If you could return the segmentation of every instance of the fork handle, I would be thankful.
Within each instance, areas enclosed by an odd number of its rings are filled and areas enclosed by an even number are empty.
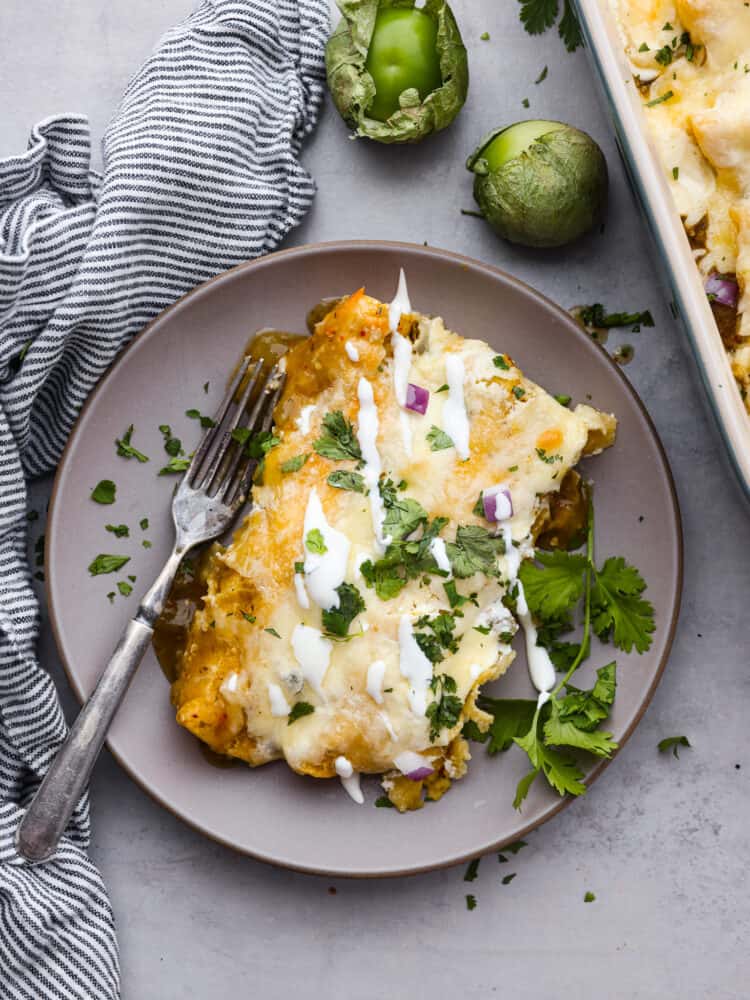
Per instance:
[[[162,609],[185,549],[176,546],[163,570],[142,601],[136,618],[128,623],[94,690],[85,703],[42,781],[17,830],[16,847],[19,854],[29,862],[38,863],[48,860],[54,853],[88,781],[112,720],[151,641],[154,624]]]

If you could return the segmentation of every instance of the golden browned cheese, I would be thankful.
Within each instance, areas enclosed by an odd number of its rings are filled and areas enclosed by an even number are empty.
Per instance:
[[[359,397],[371,388],[378,422],[376,443],[386,503],[416,501],[429,519],[446,518],[439,535],[450,554],[460,526],[494,529],[475,508],[481,490],[503,484],[513,497],[513,512],[506,529],[523,555],[531,554],[532,536],[548,519],[547,496],[557,488],[588,446],[598,451],[614,439],[615,418],[583,405],[572,412],[522,375],[511,359],[480,343],[446,331],[441,320],[408,313],[398,327],[414,346],[408,380],[431,391],[427,414],[409,413],[396,401],[388,307],[358,290],[322,319],[311,337],[296,344],[286,356],[287,383],[274,418],[279,444],[267,454],[262,484],[254,486],[253,507],[225,551],[215,550],[205,571],[207,594],[192,623],[172,692],[178,722],[218,752],[258,765],[283,757],[295,771],[323,779],[350,765],[355,772],[386,774],[390,795],[399,807],[419,807],[423,792],[436,799],[465,771],[469,747],[459,734],[467,717],[485,727],[489,719],[474,706],[479,686],[501,675],[515,658],[509,641],[517,626],[503,604],[510,563],[499,553],[491,571],[456,577],[452,582],[467,600],[453,618],[454,649],[440,649],[433,671],[452,690],[461,708],[436,728],[424,709],[438,699],[440,684],[411,676],[409,664],[425,667],[413,636],[430,632],[424,621],[452,610],[437,556],[428,552],[426,568],[405,583],[399,593],[385,600],[367,585],[361,563],[380,559],[372,509],[381,491],[361,492],[333,487],[327,479],[332,472],[368,472],[354,460],[334,460],[315,451],[327,414],[342,413],[361,443],[364,431]],[[358,591],[364,604],[345,637],[326,634],[324,609],[316,602],[309,526],[316,515],[331,548],[319,560],[333,560],[336,535],[343,582]],[[470,454],[464,462],[450,444],[433,451],[435,432],[449,426],[448,405],[457,406],[454,390],[446,391],[446,359],[453,355],[461,360]],[[400,777],[399,766],[404,754],[421,754],[436,772],[424,783]]]
[[[731,365],[746,406],[750,413],[750,186],[750,8],[741,0],[609,0],[618,20],[624,46],[643,96],[647,124],[678,210],[693,241],[695,259],[702,274],[736,275],[741,294],[738,310],[714,310]]]

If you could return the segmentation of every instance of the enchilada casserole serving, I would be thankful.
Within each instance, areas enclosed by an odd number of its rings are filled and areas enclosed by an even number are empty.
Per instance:
[[[205,596],[191,623],[171,691],[178,722],[215,751],[257,766],[281,758],[296,772],[320,778],[339,777],[352,798],[360,802],[359,773],[380,774],[389,799],[400,809],[420,808],[425,796],[435,800],[465,771],[470,752],[461,731],[467,719],[485,729],[489,718],[475,705],[480,686],[504,673],[516,656],[510,643],[520,624],[524,631],[532,681],[544,696],[556,679],[547,651],[539,646],[518,575],[520,560],[532,554],[536,537],[550,526],[550,497],[576,488],[578,460],[613,443],[616,419],[583,404],[571,410],[524,376],[510,357],[447,330],[442,320],[411,312],[402,277],[399,294],[389,306],[359,291],[341,301],[283,357],[287,378],[251,511],[226,549],[215,545],[204,567]]]
[[[644,101],[648,125],[678,210],[684,222],[745,407],[750,413],[750,7],[741,0],[609,0],[617,19],[627,55]]]

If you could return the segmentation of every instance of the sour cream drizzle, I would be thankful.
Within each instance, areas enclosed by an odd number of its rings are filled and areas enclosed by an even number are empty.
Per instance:
[[[311,418],[312,414],[316,408],[316,404],[311,404],[302,408],[296,420],[296,425],[301,434],[308,434],[310,430]]]
[[[283,717],[288,715],[290,711],[290,707],[286,699],[280,686],[274,683],[268,683],[268,692],[271,710],[271,715],[275,717]]]
[[[447,354],[446,359],[446,380],[449,387],[449,394],[443,408],[443,428],[445,432],[452,440],[459,457],[463,460],[469,459],[469,451],[470,429],[465,403],[463,386],[465,371],[463,359],[458,354]]]
[[[332,642],[325,638],[320,630],[300,623],[294,629],[291,639],[293,651],[304,678],[318,695],[323,697],[322,685],[329,665],[332,649]]]
[[[359,773],[355,772],[351,763],[345,756],[340,756],[336,758],[334,766],[341,780],[342,785],[352,799],[358,804],[363,804],[364,798],[360,786],[360,778]]]
[[[409,683],[409,701],[412,712],[419,717],[424,717],[427,705],[427,695],[428,687],[433,675],[432,664],[417,643],[414,637],[411,620],[408,615],[402,615],[399,626],[399,645],[400,649],[399,668],[402,675]]]
[[[294,573],[294,582],[296,594],[298,602],[303,609],[308,609],[310,605],[309,598],[306,591],[304,580],[304,575],[300,573]]]
[[[372,662],[368,669],[367,674],[366,688],[367,692],[377,704],[382,704],[383,700],[382,690],[385,671],[385,662],[381,660],[377,660]]]
[[[329,524],[325,517],[316,489],[312,488],[309,495],[304,521],[303,533],[305,579],[306,589],[313,601],[320,607],[327,610],[339,606],[339,597],[335,590],[344,581],[350,549],[350,543],[348,538]],[[321,533],[327,551],[321,554],[310,551],[304,543],[309,532],[316,529]]]
[[[389,327],[391,332],[394,364],[393,372],[394,392],[398,405],[403,408],[406,404],[407,394],[412,358],[412,344],[408,339],[400,335],[398,327],[402,314],[411,312],[411,308],[404,271],[400,269],[398,286],[396,295],[389,306]],[[409,415],[403,410],[400,414],[400,423],[403,442],[407,457],[412,455],[412,433]]]
[[[430,541],[429,550],[436,562],[439,569],[445,572],[452,573],[452,567],[447,552],[445,543],[443,539],[436,536]]]
[[[381,555],[385,550],[389,540],[383,536],[383,523],[385,516],[385,510],[379,487],[379,480],[382,469],[381,461],[377,446],[379,424],[377,407],[375,406],[372,386],[366,378],[361,377],[358,384],[359,414],[357,436],[365,466],[362,474],[369,491],[369,500],[376,548]]]
[[[518,548],[514,546],[510,525],[507,521],[502,523],[502,531],[505,547],[505,560],[510,585],[517,584],[516,616],[524,631],[528,666],[530,678],[533,684],[541,694],[547,694],[554,686],[556,682],[555,669],[545,648],[537,645],[537,631],[528,608],[522,583],[518,577],[521,559],[521,555]]]
[[[359,361],[359,352],[355,344],[351,341],[346,341],[344,347],[345,345],[345,350],[350,360],[355,363]]]

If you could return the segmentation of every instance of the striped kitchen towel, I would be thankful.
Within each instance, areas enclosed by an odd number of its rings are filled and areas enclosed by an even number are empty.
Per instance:
[[[82,800],[58,852],[48,864],[30,867],[16,855],[12,840],[21,815],[66,732],[54,685],[34,656],[39,617],[26,556],[26,478],[54,469],[82,403],[125,343],[145,324],[193,286],[242,261],[271,250],[302,219],[314,196],[314,183],[298,162],[302,139],[314,126],[324,88],[323,52],[328,30],[329,0],[204,0],[193,14],[166,35],[129,86],[103,141],[103,175],[91,172],[89,129],[84,117],[51,117],[34,128],[27,152],[0,162],[0,998],[105,1000],[119,995],[118,957],[111,908],[100,876],[88,858],[88,804]]]

